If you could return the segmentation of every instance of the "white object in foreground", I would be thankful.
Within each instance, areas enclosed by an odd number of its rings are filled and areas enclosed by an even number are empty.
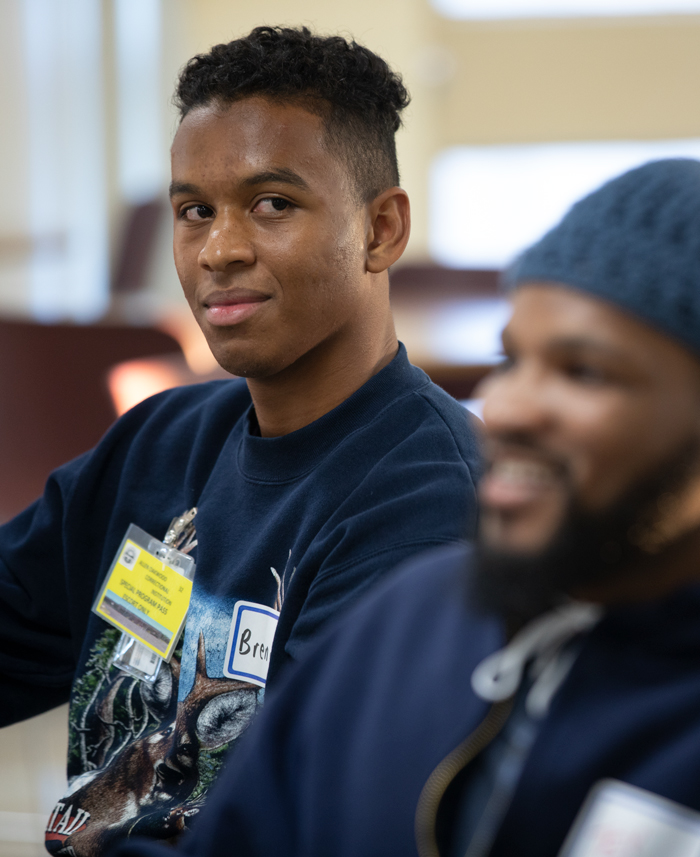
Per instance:
[[[584,804],[558,857],[700,857],[700,814],[663,797],[616,780],[603,780],[594,786]]]

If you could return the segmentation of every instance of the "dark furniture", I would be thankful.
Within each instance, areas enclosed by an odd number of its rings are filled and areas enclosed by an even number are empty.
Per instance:
[[[157,329],[107,325],[43,325],[27,322],[0,320],[0,521],[7,520],[41,494],[46,477],[52,469],[92,447],[113,422],[116,414],[105,382],[108,370],[117,363],[134,358],[181,353],[180,345],[173,338]]]

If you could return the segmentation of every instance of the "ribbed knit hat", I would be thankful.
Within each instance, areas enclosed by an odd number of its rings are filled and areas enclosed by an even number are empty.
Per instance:
[[[513,287],[526,281],[562,283],[610,301],[700,352],[700,161],[679,158],[650,162],[610,181],[574,205],[558,225],[516,259],[505,275],[505,285]]]

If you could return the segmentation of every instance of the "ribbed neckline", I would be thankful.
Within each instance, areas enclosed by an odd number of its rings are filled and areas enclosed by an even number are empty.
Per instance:
[[[355,430],[365,425],[391,403],[404,395],[429,383],[427,375],[409,362],[404,344],[399,343],[399,350],[392,361],[339,406],[312,423],[290,434],[276,438],[264,438],[251,434],[250,408],[244,422],[245,428],[237,449],[237,459],[240,472],[247,480],[277,483],[288,482],[299,478],[314,468],[329,452]]]

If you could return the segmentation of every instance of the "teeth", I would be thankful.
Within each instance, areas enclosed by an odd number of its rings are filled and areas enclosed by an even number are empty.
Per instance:
[[[512,482],[544,484],[553,482],[555,477],[552,468],[543,463],[530,460],[516,459],[505,459],[494,463],[491,470],[491,475],[501,480]]]

